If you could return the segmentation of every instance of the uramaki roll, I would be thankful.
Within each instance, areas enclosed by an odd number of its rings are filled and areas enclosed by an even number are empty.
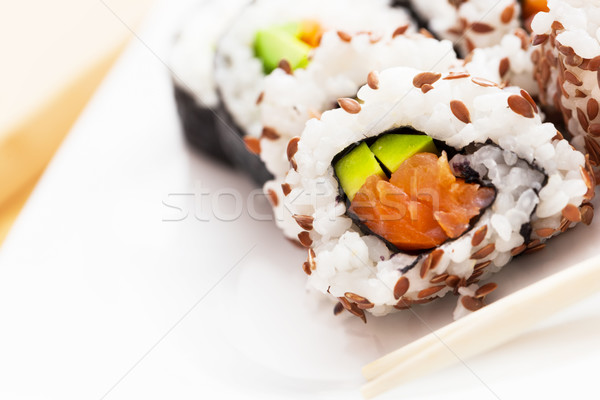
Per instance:
[[[438,73],[407,68],[390,68],[378,74],[378,87],[363,86],[352,106],[325,112],[319,120],[310,120],[300,138],[291,140],[290,155],[293,167],[286,177],[286,205],[295,215],[295,221],[302,230],[298,238],[308,249],[308,258],[303,267],[312,287],[339,300],[338,311],[344,308],[363,319],[367,310],[376,316],[430,301],[449,293],[462,294],[456,316],[482,306],[482,294],[489,290],[489,285],[477,294],[476,284],[507,264],[514,256],[543,249],[548,239],[582,222],[590,224],[594,209],[589,202],[594,194],[594,180],[584,156],[561,138],[552,124],[542,122],[536,106],[524,90],[502,89],[490,82],[464,73]],[[424,80],[432,87],[422,91]]]
[[[549,110],[560,112],[567,128],[572,137],[571,143],[578,149],[588,153],[592,164],[596,166],[600,165],[600,105],[600,42],[598,35],[600,24],[600,6],[597,2],[569,0],[549,0],[549,12],[538,13],[532,22],[534,51],[532,55],[535,66],[535,77],[539,86],[540,100]]]
[[[257,182],[263,183],[270,174],[264,167],[256,155],[249,155],[239,138],[244,138],[247,148],[256,153],[260,152],[259,138],[271,134],[261,122],[259,106],[265,86],[265,77],[277,70],[281,73],[294,73],[310,66],[322,40],[328,45],[332,41],[326,37],[336,36],[340,40],[346,40],[362,31],[371,40],[389,36],[401,26],[411,31],[411,21],[405,9],[391,7],[389,0],[330,0],[326,2],[315,0],[297,2],[274,0],[257,0],[244,9],[219,42],[215,60],[215,75],[221,102],[222,119],[226,124],[219,124],[220,136],[227,142],[223,145],[231,154],[234,164],[251,173]],[[239,136],[231,135],[232,128]]]

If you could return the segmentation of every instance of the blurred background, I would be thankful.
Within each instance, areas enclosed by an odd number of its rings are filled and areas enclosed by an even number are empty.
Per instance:
[[[0,246],[41,175],[90,98],[137,29],[155,0],[23,0],[0,2],[0,46],[4,61],[0,67],[0,159]]]

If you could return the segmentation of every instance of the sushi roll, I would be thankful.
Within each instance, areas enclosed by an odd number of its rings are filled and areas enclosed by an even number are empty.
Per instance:
[[[217,41],[233,18],[249,0],[206,1],[190,12],[190,16],[177,36],[173,46],[170,62],[170,67],[176,104],[183,131],[188,141],[196,148],[216,159],[226,163],[230,163],[228,153],[222,146],[217,133],[215,110],[218,108],[219,103],[214,76],[214,55]]]
[[[332,0],[325,2],[314,0],[297,2],[274,0],[257,0],[245,8],[235,20],[219,42],[215,59],[215,77],[221,102],[220,113],[219,134],[235,165],[250,173],[258,183],[263,184],[272,174],[265,168],[257,155],[260,151],[260,137],[270,133],[261,122],[259,105],[262,101],[266,77],[274,73],[293,74],[310,67],[321,44],[330,44],[334,35],[342,40],[363,31],[371,40],[390,35],[401,26],[408,30],[412,30],[410,18],[403,8],[393,8],[388,0]],[[232,129],[238,135],[231,135]],[[246,148],[250,150],[253,154],[247,153]]]
[[[502,89],[490,81],[461,72],[442,73],[399,67],[385,70],[378,74],[378,85],[361,87],[357,99],[343,102],[341,108],[324,112],[320,119],[309,120],[301,137],[290,140],[289,153],[292,167],[285,180],[286,191],[285,204],[294,214],[300,242],[308,248],[308,257],[303,267],[311,287],[339,301],[336,312],[345,310],[364,319],[366,311],[378,316],[434,300],[449,293],[461,295],[455,317],[483,306],[482,298],[494,285],[477,288],[477,283],[503,267],[516,255],[542,250],[549,239],[582,222],[589,224],[593,216],[594,178],[584,155],[572,148],[551,123],[542,123],[537,107],[527,92],[513,88]]]
[[[532,55],[535,66],[535,76],[540,92],[540,100],[548,113],[558,112],[562,117],[567,130],[572,136],[571,142],[577,149],[588,152],[592,165],[600,166],[600,105],[600,42],[598,36],[598,27],[600,23],[600,5],[594,1],[556,0],[548,1],[549,11],[536,14],[531,24],[534,35],[534,51]]]
[[[456,43],[462,56],[465,56],[476,48],[488,47],[500,43],[502,37],[521,26],[520,15],[520,3],[516,0],[502,0],[498,1],[482,0],[411,0],[412,6],[427,24],[429,30],[440,38],[448,39]]]
[[[397,29],[391,36],[374,42],[368,33],[362,33],[343,39],[334,33],[324,35],[321,46],[314,51],[311,65],[290,75],[278,69],[264,79],[264,86],[259,107],[263,132],[259,145],[261,158],[274,177],[264,185],[264,191],[270,198],[274,209],[275,221],[287,237],[295,239],[298,233],[293,217],[282,201],[286,190],[283,180],[289,168],[287,149],[289,140],[300,135],[307,120],[318,117],[334,105],[339,106],[338,98],[353,97],[365,81],[370,81],[370,85],[376,85],[376,75],[369,76],[369,71],[397,66],[403,66],[440,72],[463,68],[470,73],[505,86],[517,85],[538,91],[532,76],[533,66],[530,57],[529,46],[525,47],[519,35],[506,35],[501,44],[488,48],[475,50],[467,60],[463,61],[457,58],[450,41],[434,39],[422,34],[405,32],[400,35]]]

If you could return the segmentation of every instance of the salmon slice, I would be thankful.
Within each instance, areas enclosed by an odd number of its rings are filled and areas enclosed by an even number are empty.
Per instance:
[[[419,153],[406,160],[392,175],[389,181],[375,175],[369,177],[352,201],[350,209],[372,232],[384,238],[401,250],[409,251],[429,249],[438,246],[450,238],[457,238],[468,230],[471,219],[479,214],[481,210],[491,204],[495,196],[495,190],[475,184],[467,184],[464,180],[456,178],[452,173],[445,153],[440,157],[430,153]]]

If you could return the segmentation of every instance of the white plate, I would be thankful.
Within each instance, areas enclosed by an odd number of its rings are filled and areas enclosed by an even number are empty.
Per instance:
[[[187,149],[179,131],[168,72],[158,58],[167,59],[171,37],[190,1],[161,2],[141,35],[142,42],[134,41],[85,112],[43,178],[0,252],[0,399],[211,399],[232,398],[269,399],[359,399],[360,366],[449,322],[455,299],[451,298],[380,319],[370,318],[367,325],[349,315],[334,318],[330,301],[306,292],[301,264],[306,254],[281,237],[270,221],[255,221],[244,207],[240,218],[219,221],[235,211],[230,193],[235,188],[243,200],[257,193],[247,179],[208,161]],[[558,398],[595,392],[600,328],[600,296],[595,296],[505,346],[395,390],[386,398],[458,399],[473,398]],[[489,299],[493,300],[596,253],[600,224],[589,227],[582,226],[557,239],[543,252],[518,259],[494,278],[501,286]],[[269,209],[264,197],[255,204],[262,215]],[[218,200],[216,215],[207,213],[210,202]],[[203,222],[193,216],[210,216]]]

